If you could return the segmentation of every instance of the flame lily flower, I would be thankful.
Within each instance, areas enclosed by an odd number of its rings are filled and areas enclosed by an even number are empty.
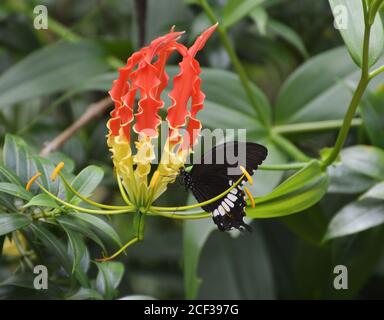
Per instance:
[[[169,176],[174,176],[184,164],[188,155],[195,143],[201,127],[201,123],[196,117],[198,111],[202,109],[205,96],[201,90],[200,67],[195,57],[199,50],[203,48],[206,42],[216,28],[217,24],[204,31],[189,49],[177,41],[183,33],[173,31],[152,41],[150,45],[133,54],[128,60],[126,65],[119,69],[119,77],[114,82],[112,88],[109,92],[115,106],[107,125],[109,132],[107,138],[107,142],[111,152],[117,176],[121,179],[129,202],[136,207],[147,207],[166,190],[167,184],[173,181]],[[166,63],[173,51],[181,54],[180,70],[173,80],[173,87],[168,95],[172,103],[168,110],[167,119],[170,130],[159,165],[150,183],[148,177],[151,167],[151,163],[155,158],[153,139],[158,139],[158,128],[161,122],[159,114],[160,109],[164,108],[164,103],[161,99],[161,94],[168,84],[169,78],[165,70]],[[131,148],[131,141],[134,133],[137,137],[135,154]],[[179,131],[185,127],[187,134],[183,137]],[[135,100],[138,95],[138,102],[136,107]],[[191,107],[187,108],[190,100]]]
[[[111,152],[116,174],[117,181],[121,194],[127,205],[119,206],[100,204],[80,194],[66,179],[60,171],[64,166],[63,162],[57,165],[51,176],[52,181],[59,176],[67,189],[81,200],[99,209],[91,209],[72,204],[53,194],[37,181],[42,173],[37,172],[26,185],[27,191],[34,182],[48,195],[61,205],[80,213],[101,214],[105,215],[129,213],[135,213],[134,223],[138,234],[110,257],[98,261],[106,261],[114,258],[135,242],[143,239],[145,215],[156,215],[178,219],[197,219],[210,217],[210,213],[200,212],[176,213],[210,204],[223,197],[239,184],[245,175],[224,192],[205,202],[187,206],[171,207],[156,207],[151,204],[167,189],[167,184],[174,181],[180,169],[185,164],[187,157],[193,148],[201,129],[201,124],[196,115],[203,107],[205,96],[201,89],[200,66],[195,56],[203,47],[216,28],[217,23],[203,32],[189,49],[178,41],[183,32],[174,32],[173,27],[169,33],[152,41],[149,46],[142,48],[128,59],[126,65],[119,69],[119,76],[114,82],[109,93],[114,103],[114,107],[107,125],[108,129],[107,142]],[[159,164],[151,179],[148,178],[155,155],[153,141],[159,138],[158,128],[161,122],[159,111],[166,106],[160,95],[168,85],[169,78],[165,69],[168,58],[175,52],[181,54],[180,70],[173,80],[173,86],[168,95],[171,101],[166,118],[169,127],[169,131]],[[42,218],[46,218],[50,214],[46,213]]]

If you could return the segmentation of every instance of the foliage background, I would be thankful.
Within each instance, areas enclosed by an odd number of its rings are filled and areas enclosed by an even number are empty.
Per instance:
[[[337,165],[328,169],[330,180],[326,195],[316,205],[294,215],[269,219],[253,219],[253,234],[218,233],[209,220],[183,222],[159,218],[147,218],[145,241],[132,247],[114,263],[101,265],[89,262],[102,253],[95,236],[112,252],[119,240],[113,229],[99,223],[105,221],[115,229],[123,243],[132,237],[132,216],[126,215],[100,221],[79,231],[59,222],[61,229],[51,225],[25,231],[25,238],[37,236],[35,252],[26,257],[3,255],[0,259],[0,298],[117,298],[143,295],[158,298],[250,299],[335,298],[382,298],[384,293],[383,227],[384,217],[384,148],[383,127],[384,119],[382,78],[378,77],[371,84],[361,104],[351,132]],[[186,31],[185,42],[190,43],[210,22],[196,1],[162,0],[158,1],[104,0],[5,1],[0,4],[0,132],[4,167],[13,170],[1,172],[0,207],[2,213],[19,210],[21,206],[15,200],[29,201],[31,195],[20,194],[20,188],[10,190],[9,174],[16,173],[21,187],[28,179],[27,163],[40,163],[48,170],[65,157],[67,174],[72,178],[88,165],[95,165],[104,169],[104,178],[97,167],[89,167],[78,181],[85,189],[90,183],[83,178],[88,175],[94,179],[86,193],[93,194],[93,199],[107,203],[122,203],[113,177],[110,155],[105,142],[107,110],[78,131],[58,152],[50,154],[46,162],[37,156],[40,149],[82,115],[90,104],[103,98],[117,74],[115,70],[133,52],[152,39],[167,32],[172,25]],[[298,152],[289,152],[274,140],[251,106],[232,67],[228,54],[217,36],[212,38],[198,58],[204,67],[203,76],[207,102],[200,117],[207,128],[247,128],[250,140],[266,143],[270,151],[267,164],[283,164],[296,159],[297,153],[317,157],[327,152],[326,147],[332,146],[358,80],[359,70],[350,57],[338,32],[333,27],[333,18],[328,1],[299,0],[237,1],[208,1],[228,28],[231,41],[253,85],[253,92],[266,114],[270,114],[273,130],[295,145]],[[293,172],[289,171],[259,171],[253,191],[257,196],[266,195]],[[42,261],[51,266],[50,289],[44,292],[31,289],[33,275],[28,266],[29,259],[33,262]],[[38,4],[47,5],[50,19],[47,32],[33,29],[33,7]],[[333,287],[333,267],[344,263],[349,269],[349,290],[336,291]],[[188,194],[175,183],[161,200],[162,205],[184,204],[188,201]],[[76,274],[69,276],[75,258],[82,257]],[[241,10],[240,4],[252,3],[252,10]],[[140,16],[146,2],[146,19]]]

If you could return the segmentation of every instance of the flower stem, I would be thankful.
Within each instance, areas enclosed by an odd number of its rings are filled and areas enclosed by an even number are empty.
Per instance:
[[[183,211],[196,208],[205,206],[214,202],[225,196],[227,194],[233,189],[243,180],[244,176],[243,174],[232,186],[220,194],[215,197],[203,202],[185,206],[173,207],[163,207],[151,206],[148,211]]]
[[[131,213],[133,209],[134,208],[127,207],[123,210],[99,210],[89,209],[77,206],[67,202],[61,199],[55,195],[50,192],[40,184],[38,182],[37,184],[43,191],[45,193],[55,200],[56,201],[67,207],[75,210],[81,212],[89,213],[94,214],[103,214],[107,215],[116,214]]]
[[[372,79],[381,73],[384,72],[384,65],[374,70],[369,74],[369,78],[370,80]]]
[[[229,37],[225,28],[219,24],[217,29],[220,39],[230,58],[234,68],[236,71],[244,89],[249,100],[252,106],[256,112],[261,122],[266,126],[269,122],[268,117],[262,110],[252,91],[251,85],[246,72],[237,55],[230,41]],[[206,0],[199,0],[199,3],[205,13],[212,23],[216,23],[218,20],[218,18]]]
[[[310,132],[326,131],[329,130],[338,129],[343,125],[343,120],[327,120],[325,121],[320,121],[300,123],[281,125],[274,126],[272,130],[276,133],[281,134],[290,134]],[[362,119],[358,118],[354,118],[352,121],[351,126],[361,126],[363,123]]]
[[[308,162],[310,158],[307,156],[291,142],[282,136],[273,132],[271,132],[270,138],[276,145],[282,149],[290,156],[295,160],[301,162]]]
[[[344,144],[348,134],[354,116],[358,106],[371,78],[370,79],[369,72],[369,46],[371,26],[369,24],[368,25],[366,7],[364,11],[365,21],[365,27],[363,49],[363,54],[361,76],[357,87],[354,93],[348,109],[343,121],[343,124],[340,130],[335,144],[332,151],[326,159],[322,162],[322,168],[324,169],[330,165],[335,161],[339,154]]]
[[[99,203],[87,198],[82,195],[76,190],[73,187],[65,178],[62,173],[59,173],[59,175],[62,180],[69,191],[70,191],[77,197],[85,202],[86,202],[94,206],[105,209],[113,209],[111,210],[120,209],[128,209],[131,207],[125,206],[115,206],[107,205]]]
[[[278,171],[295,170],[299,170],[305,167],[308,163],[309,162],[298,162],[296,163],[283,164],[271,165],[262,165],[258,167],[259,170],[270,171]]]

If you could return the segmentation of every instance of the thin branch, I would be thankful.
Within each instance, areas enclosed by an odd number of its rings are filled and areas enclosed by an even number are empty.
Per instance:
[[[91,103],[83,115],[69,127],[51,141],[45,144],[44,148],[41,150],[40,155],[45,156],[49,154],[50,152],[58,150],[67,141],[82,127],[84,126],[92,120],[102,114],[112,105],[112,101],[110,97],[106,97],[101,100],[95,103]]]
[[[147,0],[135,0],[136,9],[137,15],[138,38],[139,43],[139,47],[143,47],[145,43],[146,27],[147,6]]]

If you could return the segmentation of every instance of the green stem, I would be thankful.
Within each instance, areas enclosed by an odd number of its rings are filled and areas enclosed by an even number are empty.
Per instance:
[[[69,203],[61,199],[50,192],[40,184],[36,183],[43,191],[45,193],[55,200],[56,201],[67,207],[75,210],[81,212],[95,214],[101,214],[108,215],[115,214],[132,213],[133,208],[131,208],[127,207],[126,209],[122,210],[99,210],[89,209],[77,206]]]
[[[83,201],[88,203],[96,207],[102,208],[105,209],[113,209],[111,210],[120,209],[129,209],[133,206],[132,205],[128,207],[129,206],[117,206],[107,205],[99,203],[87,198],[79,193],[76,189],[74,189],[72,185],[66,180],[62,173],[59,173],[60,178],[61,178],[65,185],[67,189],[71,192],[77,197]]]
[[[366,22],[364,35],[363,54],[363,58],[361,76],[360,80],[356,89],[354,93],[348,109],[344,119],[343,124],[340,130],[335,144],[332,151],[329,155],[323,162],[322,167],[323,169],[327,167],[333,163],[337,158],[344,144],[348,134],[354,116],[358,106],[370,80],[369,73],[369,46],[370,34],[371,28],[367,21],[367,14],[365,9],[365,20]]]
[[[154,210],[155,215],[164,217],[168,218],[184,220],[188,220],[203,219],[211,217],[211,213],[204,212],[200,213],[192,214],[182,214],[173,212],[155,211]]]
[[[290,134],[310,132],[326,131],[331,130],[338,129],[343,125],[343,120],[328,120],[324,121],[309,122],[293,124],[280,125],[274,126],[272,130],[274,133],[283,134]],[[353,126],[361,126],[363,123],[362,119],[354,118],[351,124]]]
[[[301,162],[308,162],[310,158],[307,156],[291,142],[280,135],[273,132],[271,132],[270,138],[276,145],[282,149],[290,156],[295,160]]]
[[[372,71],[369,75],[369,80],[373,79],[375,77],[381,73],[384,72],[384,66],[382,66]]]
[[[230,58],[234,68],[236,71],[244,89],[249,100],[252,106],[256,112],[261,122],[265,125],[269,124],[269,120],[265,113],[262,110],[256,98],[252,91],[251,85],[246,72],[243,66],[238,58],[227,33],[226,29],[220,25],[218,25],[217,29],[220,39]],[[203,9],[205,13],[212,23],[216,23],[218,20],[214,12],[206,0],[199,0],[199,4]]]
[[[269,165],[265,164],[258,167],[259,170],[270,171],[280,171],[295,170],[299,170],[307,166],[308,162],[299,162],[295,163],[283,164],[272,165],[274,164]]]
[[[243,180],[244,176],[243,174],[232,186],[220,194],[216,196],[215,197],[203,202],[194,204],[192,205],[173,207],[163,207],[151,206],[148,211],[183,211],[196,208],[202,207],[206,205],[210,204],[216,201],[225,196],[233,189]]]

